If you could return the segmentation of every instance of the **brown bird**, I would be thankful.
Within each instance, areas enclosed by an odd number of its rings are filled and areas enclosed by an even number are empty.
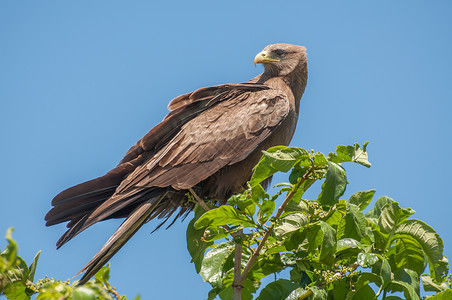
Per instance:
[[[170,113],[130,149],[118,165],[104,176],[72,187],[58,194],[52,201],[53,208],[45,216],[47,226],[69,221],[67,230],[57,243],[57,249],[87,228],[100,221],[112,218],[127,218],[94,257],[80,272],[86,271],[78,284],[84,284],[122,247],[143,224],[154,218],[163,219],[162,225],[175,213],[175,218],[168,227],[178,218],[186,216],[195,205],[188,201],[187,193],[190,188],[200,197],[223,205],[231,195],[242,191],[252,174],[253,167],[260,159],[261,151],[277,145],[288,145],[296,128],[301,98],[307,82],[307,59],[304,47],[287,44],[274,44],[268,46],[254,58],[254,64],[263,63],[265,71],[247,83],[219,85],[200,89],[173,99],[168,105]]]

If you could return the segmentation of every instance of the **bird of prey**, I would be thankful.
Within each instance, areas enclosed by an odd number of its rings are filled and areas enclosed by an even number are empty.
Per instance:
[[[174,214],[175,220],[188,214],[195,205],[188,200],[187,191],[191,191],[200,197],[222,206],[232,194],[243,191],[252,174],[252,170],[261,157],[261,151],[277,145],[288,145],[296,128],[301,98],[307,82],[307,66],[306,49],[301,46],[286,44],[273,44],[264,48],[254,59],[255,64],[263,64],[265,72],[245,83],[220,85],[203,88],[177,97],[168,104],[169,114],[130,149],[116,167],[103,176],[72,187],[59,193],[52,201],[53,208],[45,216],[47,226],[68,221],[68,229],[57,242],[58,248],[95,223],[112,218],[125,218],[125,220],[96,255],[80,272],[85,272],[78,284],[84,284],[122,247],[143,224],[155,218],[162,219],[160,226]]]

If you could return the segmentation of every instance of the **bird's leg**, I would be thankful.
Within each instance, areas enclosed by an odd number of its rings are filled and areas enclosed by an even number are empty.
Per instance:
[[[188,189],[198,203],[206,212],[210,210],[210,209],[202,199],[196,194],[192,188],[188,188]]]

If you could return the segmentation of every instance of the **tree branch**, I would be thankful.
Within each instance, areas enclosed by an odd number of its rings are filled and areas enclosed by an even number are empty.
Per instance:
[[[241,300],[241,291],[243,286],[237,282],[240,280],[241,272],[241,267],[242,255],[243,247],[241,243],[236,242],[235,247],[234,271],[234,279],[232,287],[233,287],[233,300]],[[242,229],[237,232],[236,236],[243,237],[243,229]]]
[[[244,269],[244,270],[236,284],[242,285],[246,277],[253,265],[256,259],[259,255],[261,250],[272,232],[275,226],[276,222],[274,222],[266,232],[263,237],[256,249],[254,251],[247,264]],[[275,219],[278,219],[282,214],[286,206],[291,199],[303,183],[307,180],[309,175],[313,171],[310,169],[304,174],[299,182],[293,190],[288,194],[283,202],[279,208],[275,216]]]

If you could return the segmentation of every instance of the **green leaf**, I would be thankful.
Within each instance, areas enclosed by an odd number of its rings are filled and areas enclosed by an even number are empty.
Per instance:
[[[96,300],[96,295],[94,291],[88,288],[82,286],[74,289],[72,293],[72,299],[75,300]]]
[[[298,200],[289,201],[284,210],[285,213],[300,212],[304,212],[308,214],[309,214],[310,210],[309,206],[306,200],[300,199]]]
[[[357,261],[360,266],[364,268],[367,268],[373,265],[378,261],[378,257],[375,254],[371,253],[365,253],[361,252],[363,253],[359,253],[357,257]]]
[[[342,280],[335,280],[332,285],[333,285],[333,291],[332,289],[333,297],[332,299],[345,299],[350,289],[350,287],[347,283]]]
[[[26,285],[21,281],[17,281],[15,282],[7,285],[5,289],[2,291],[5,296],[9,299],[18,300],[29,300],[30,298],[26,293]]]
[[[346,213],[340,222],[338,226],[337,233],[337,239],[348,238],[352,238],[359,241],[364,237],[366,233],[367,223],[366,219],[363,213],[359,209],[357,205],[351,204],[347,204],[347,211]]]
[[[46,284],[39,290],[39,294],[36,299],[39,300],[58,299],[63,298],[61,299],[68,298],[72,293],[72,287],[66,285],[58,281],[51,281]]]
[[[203,235],[201,235],[201,241],[207,242],[207,243],[216,241],[217,240],[222,239],[228,236],[228,235],[241,229],[243,227],[236,225],[228,227],[230,230],[225,229],[224,227],[216,226],[210,226],[206,229],[205,230]]]
[[[20,281],[26,283],[29,273],[29,269],[25,261],[21,257],[17,255],[18,249],[17,243],[12,237],[13,228],[9,228],[6,233],[5,238],[7,239],[8,243],[3,251],[1,252],[0,257],[1,264],[0,265],[0,272],[5,274],[7,282],[13,282]]]
[[[262,290],[256,300],[267,300],[282,299],[286,299],[292,291],[298,288],[300,286],[297,284],[293,283],[289,280],[283,279],[279,279],[269,284],[263,289]]]
[[[260,225],[264,224],[273,213],[275,209],[275,201],[271,200],[264,200],[259,209],[257,215],[257,219]]]
[[[281,271],[285,267],[286,267],[285,263],[281,259],[280,253],[277,253],[273,255],[267,255],[259,257],[254,265],[252,269],[251,275],[256,278],[260,279],[273,273],[277,273]],[[243,260],[244,266],[245,267],[247,261]],[[265,253],[268,254],[268,252]]]
[[[298,203],[302,200],[301,198],[307,190],[308,189],[309,189],[316,180],[316,179],[311,178],[307,177],[307,179],[301,183],[301,184],[293,195],[290,202]],[[306,172],[309,170],[305,169]]]
[[[419,295],[420,293],[420,287],[419,276],[415,271],[408,269],[396,269],[394,272],[394,280],[401,281],[405,282],[409,284],[414,288],[415,292]],[[392,290],[394,291],[398,291],[402,292],[404,290],[397,290],[393,288]]]
[[[390,198],[385,196],[378,198],[373,208],[366,213],[365,216],[367,218],[372,222],[375,224],[378,224],[378,218],[380,217],[382,208],[387,204],[395,201]]]
[[[277,146],[271,148],[266,151],[263,151],[263,155],[258,163],[254,168],[254,172],[250,181],[249,182],[251,187],[253,187],[272,175],[276,172],[286,172],[290,170],[296,163],[304,162],[309,160],[309,153],[305,150],[301,148],[281,146]]]
[[[233,287],[231,286],[229,286],[225,288],[217,295],[219,296],[221,300],[228,300],[233,298]],[[243,295],[243,290],[242,293]]]
[[[294,267],[291,271],[290,273],[291,277],[290,279],[293,281],[299,282],[299,284],[303,289],[311,283],[312,281],[307,272],[298,270],[298,267]],[[293,278],[297,277],[297,279],[296,280]]]
[[[322,233],[320,230],[320,225],[317,223],[313,224],[311,223],[303,228],[302,230],[296,231],[294,232],[284,240],[284,244],[287,250],[295,250],[298,254],[303,255],[307,255],[308,253],[317,254],[318,248],[322,241]]]
[[[293,290],[285,300],[297,300],[303,295],[307,293],[307,290],[306,290],[302,288],[298,288],[294,290]]]
[[[259,203],[259,199],[268,199],[269,197],[270,196],[266,193],[264,188],[259,184],[256,184],[251,190],[251,198],[255,204],[257,204]]]
[[[357,254],[361,252],[363,252],[364,248],[361,243],[357,241],[354,239],[349,238],[345,238],[337,241],[336,251],[335,256],[336,256],[336,260],[340,259],[351,258],[356,258]]]
[[[220,244],[215,248],[206,253],[202,262],[200,273],[204,281],[211,283],[213,287],[221,286],[221,281],[223,274],[223,267],[226,261],[229,256],[234,251],[235,245],[233,242],[225,242]]]
[[[228,203],[233,206],[237,206],[240,211],[245,212],[251,219],[255,213],[256,207],[260,203],[260,199],[264,201],[270,197],[265,191],[263,187],[259,183],[252,188],[250,188],[241,194],[231,196],[228,200]]]
[[[297,212],[293,213],[290,213],[281,218],[278,223],[274,230],[276,237],[281,237],[301,228],[307,224],[308,222],[309,224],[309,218],[307,214],[302,212]]]
[[[395,280],[394,279],[391,283],[389,288],[398,290],[402,289],[405,297],[408,300],[420,300],[420,298],[418,294],[416,292],[413,286],[406,282]]]
[[[350,238],[344,238],[337,241],[337,251],[341,251],[346,250],[351,248],[360,249],[361,249],[362,251],[363,247],[360,242],[354,239]]]
[[[344,215],[346,214],[347,210],[347,202],[342,199],[338,201],[338,202],[333,210],[333,212],[325,221],[332,226],[332,227],[337,228]]]
[[[320,259],[324,259],[327,255],[335,251],[336,249],[336,231],[328,224],[326,222],[320,221],[320,227],[323,233],[323,238],[321,246],[320,255]]]
[[[3,262],[0,266],[0,272],[5,273],[7,280],[11,280],[11,282],[20,281],[26,283],[29,274],[29,270],[27,265],[25,261],[21,257],[17,255],[18,249],[17,243],[12,237],[13,228],[9,228],[6,233],[5,238],[7,239],[8,243],[5,248],[0,255],[0,260]]]
[[[369,142],[364,142],[362,150],[356,142],[353,146],[349,145],[347,146],[341,145],[337,146],[336,153],[329,153],[328,160],[336,163],[349,162],[355,162],[367,167],[372,166],[368,160],[368,155],[366,151],[367,146]]]
[[[187,248],[191,256],[191,260],[195,265],[196,272],[199,273],[201,269],[201,265],[206,249],[214,243],[212,242],[207,242],[203,241],[203,237],[205,230],[203,229],[196,229],[194,225],[195,223],[204,212],[204,211],[200,206],[196,205],[194,212],[194,218],[189,222],[186,233],[187,244]]]
[[[34,277],[37,266],[37,264],[39,257],[41,253],[41,250],[39,250],[35,256],[32,263],[29,267],[29,272],[28,277],[27,279],[32,282],[34,281]]]
[[[293,147],[280,146],[276,146],[271,148],[266,151],[262,151],[265,156],[273,160],[273,165],[278,171],[285,172],[289,171],[295,164],[298,160],[306,161],[309,157],[309,153],[305,150],[301,148]]]
[[[7,239],[8,243],[4,250],[0,254],[7,259],[8,263],[8,268],[12,267],[14,264],[16,260],[17,254],[17,245],[16,241],[12,238],[12,233],[14,230],[14,228],[8,228],[5,237]]]
[[[218,294],[218,293],[222,290],[218,288],[214,288],[212,289],[208,292],[208,296],[207,300],[214,300]]]
[[[382,284],[380,288],[380,291],[386,289],[386,287],[390,284],[391,280],[391,267],[389,263],[386,259],[383,258],[382,261],[382,265],[380,271],[380,275],[382,279]],[[378,294],[380,293],[379,291]]]
[[[359,276],[357,281],[355,285],[356,290],[358,290],[365,286],[365,285],[369,285],[371,283],[375,283],[379,286],[380,286],[382,282],[382,278],[378,275],[374,273],[361,273],[361,275]]]
[[[315,287],[317,286],[313,286],[308,288],[313,292],[312,300],[326,300],[327,298],[327,293],[323,288]]]
[[[427,264],[427,260],[424,254],[422,247],[415,239],[409,236],[405,236],[402,238],[400,238],[395,241],[395,260],[397,268],[404,269],[404,268],[409,269],[416,271],[418,275],[421,275],[424,271]]]
[[[414,214],[414,210],[410,208],[404,209],[400,207],[399,203],[395,202],[386,204],[382,209],[379,219],[378,218],[379,225],[383,232],[389,233],[393,231],[397,225],[405,220],[413,214]]]
[[[447,285],[448,284],[444,282],[440,284],[435,283],[432,278],[428,275],[421,275],[421,277],[423,285],[424,290],[427,291],[439,292],[447,290],[450,287]]]
[[[448,272],[448,262],[447,258],[443,256],[443,241],[435,230],[423,222],[415,219],[410,219],[401,223],[396,229],[392,240],[403,239],[406,235],[416,240],[421,246],[429,261],[429,267],[432,278],[439,282],[442,282],[444,276],[446,276]]]
[[[220,291],[218,294],[221,300],[229,300],[233,299],[233,287],[231,286],[229,286]],[[244,282],[244,286],[241,290],[241,300],[252,300],[253,298],[252,294],[249,289],[245,286],[245,284]]]
[[[368,191],[364,191],[358,192],[354,194],[349,198],[348,203],[354,204],[358,206],[361,211],[362,211],[368,206],[372,199],[375,193],[375,190],[366,190]]]
[[[195,223],[195,229],[199,229],[204,228],[210,226],[233,225],[240,225],[246,227],[253,227],[255,226],[254,222],[239,211],[233,207],[228,205],[224,205],[217,208],[211,210],[203,214]]]
[[[358,290],[349,292],[347,295],[346,300],[369,300],[376,299],[376,297],[375,293],[372,288],[368,285],[365,285]]]
[[[448,289],[444,291],[432,296],[433,297],[429,297],[428,300],[448,300],[452,299],[452,290],[450,289]]]
[[[389,235],[382,232],[378,226],[374,226],[376,227],[370,232],[365,233],[372,236],[373,243],[372,241],[371,244],[375,249],[379,249],[381,251],[385,251],[387,244],[389,236]],[[364,241],[366,239],[365,237]]]
[[[328,161],[324,154],[320,152],[317,152],[314,156],[314,163],[316,167],[324,167],[328,165]]]
[[[343,194],[345,190],[347,184],[347,180],[345,170],[340,166],[333,162],[328,162],[328,169],[325,181],[322,186],[322,190],[318,198],[319,203],[323,206],[331,206],[335,204]]]
[[[110,277],[110,263],[106,264],[108,265],[102,267],[94,276],[97,282],[104,284],[107,284]]]
[[[293,185],[295,185],[299,180],[306,172],[307,166],[310,166],[310,163],[308,163],[307,162],[306,167],[302,167],[299,165],[295,165],[289,175],[289,182]]]

